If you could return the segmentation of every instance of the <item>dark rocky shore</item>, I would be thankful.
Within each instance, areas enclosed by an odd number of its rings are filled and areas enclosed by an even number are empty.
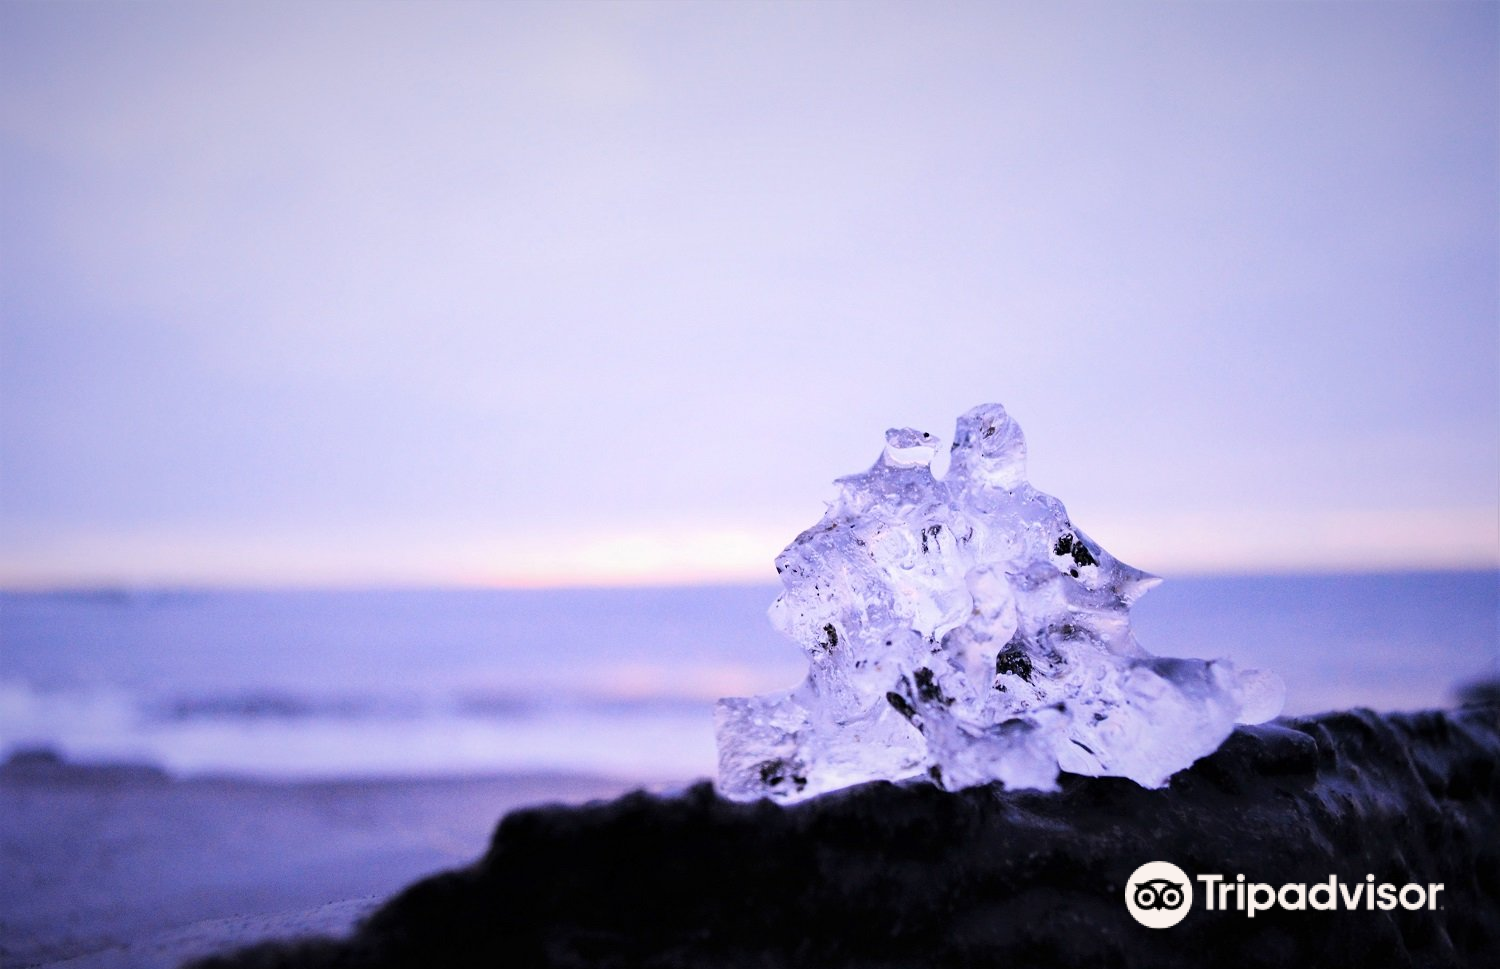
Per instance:
[[[272,942],[195,963],[194,967],[621,967],[1234,966],[1500,966],[1500,707],[1481,695],[1457,711],[1384,716],[1358,710],[1239,730],[1220,750],[1177,776],[1166,790],[1146,790],[1127,780],[1063,775],[1061,793],[1011,792],[985,787],[952,794],[924,784],[870,783],[789,807],[725,802],[705,783],[668,799],[638,793],[581,807],[522,810],[502,819],[488,853],[474,865],[417,882],[371,915],[352,938]],[[1205,911],[1200,903],[1173,928],[1153,930],[1135,923],[1122,902],[1126,881],[1139,864],[1169,860],[1191,875],[1214,873],[1272,884],[1340,881],[1444,884],[1437,910],[1351,911]]]

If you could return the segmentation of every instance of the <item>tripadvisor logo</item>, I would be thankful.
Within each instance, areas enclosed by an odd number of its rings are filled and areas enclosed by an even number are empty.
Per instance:
[[[1201,874],[1192,879],[1180,868],[1168,862],[1152,861],[1141,866],[1130,876],[1125,888],[1126,909],[1140,924],[1157,929],[1178,925],[1192,908],[1194,898],[1193,881],[1201,883],[1204,911],[1236,911],[1249,918],[1273,908],[1290,911],[1378,910],[1391,911],[1398,907],[1411,911],[1439,909],[1444,883],[1377,884],[1371,874],[1361,881],[1342,881],[1335,875],[1314,883],[1289,883],[1279,886],[1247,881],[1242,873],[1231,879],[1219,874]]]
[[[1174,926],[1186,916],[1192,905],[1193,891],[1190,878],[1176,865],[1162,861],[1152,861],[1141,866],[1130,876],[1125,889],[1126,908],[1136,920],[1147,927],[1158,929]]]

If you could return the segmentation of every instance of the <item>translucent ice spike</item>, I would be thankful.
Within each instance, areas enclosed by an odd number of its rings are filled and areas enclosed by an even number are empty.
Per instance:
[[[865,780],[926,775],[951,790],[998,780],[1011,788],[1053,788],[1060,770],[1092,775],[1117,775],[1153,788],[1219,746],[1237,723],[1262,722],[1280,712],[1284,687],[1274,673],[1235,669],[1229,662],[1155,658],[1139,646],[1129,628],[1129,606],[1159,579],[1116,560],[1071,522],[1062,503],[1027,483],[1025,435],[999,404],[976,406],[958,420],[949,472],[940,480],[930,472],[938,438],[911,428],[888,430],[882,455],[868,471],[838,480],[839,493],[821,521],[797,537],[776,559],[784,590],[770,611],[774,626],[802,645],[810,660],[807,680],[786,693],[718,701],[719,790],[730,798],[796,800]]]

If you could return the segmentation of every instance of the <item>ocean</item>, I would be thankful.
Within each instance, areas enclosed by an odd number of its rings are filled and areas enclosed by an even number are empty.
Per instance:
[[[806,669],[799,649],[772,630],[764,614],[778,591],[769,585],[643,589],[521,591],[465,589],[322,591],[110,590],[0,593],[0,754],[45,746],[70,759],[153,764],[179,775],[239,775],[272,778],[404,777],[558,770],[669,782],[714,774],[713,700],[790,687]],[[1166,581],[1132,610],[1137,638],[1151,653],[1222,658],[1278,671],[1286,682],[1289,715],[1364,705],[1384,712],[1449,705],[1463,684],[1500,675],[1500,571],[1368,575],[1187,578]]]

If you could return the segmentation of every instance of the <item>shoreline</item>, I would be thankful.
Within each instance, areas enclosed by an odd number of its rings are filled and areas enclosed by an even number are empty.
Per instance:
[[[430,777],[296,780],[217,776],[174,778],[142,764],[73,764],[38,754],[0,765],[0,854],[9,877],[0,886],[0,963],[18,967],[173,969],[193,960],[239,966],[242,949],[274,955],[276,965],[318,965],[316,952],[383,951],[368,925],[410,927],[411,902],[441,884],[492,886],[453,898],[454,911],[499,911],[534,904],[524,881],[558,904],[515,932],[577,931],[614,904],[648,908],[652,891],[677,896],[683,887],[646,870],[657,864],[754,907],[777,908],[771,884],[745,896],[724,872],[743,864],[802,870],[782,838],[808,835],[800,826],[851,828],[813,853],[834,849],[848,856],[820,875],[823,888],[786,880],[818,907],[849,871],[867,878],[876,857],[913,882],[885,884],[880,893],[922,891],[947,880],[951,864],[888,840],[886,827],[936,833],[957,818],[983,845],[1020,838],[1030,852],[1043,839],[1057,866],[1042,894],[1068,918],[1083,917],[1119,936],[1108,901],[1086,898],[1079,873],[1109,874],[1120,844],[1148,845],[1155,827],[1169,819],[1183,831],[1161,843],[1165,851],[1197,851],[1211,843],[1246,870],[1286,861],[1281,847],[1264,856],[1256,845],[1363,843],[1374,853],[1381,843],[1358,832],[1385,823],[1390,803],[1421,813],[1432,796],[1450,807],[1428,820],[1484,857],[1500,857],[1500,844],[1468,822],[1452,829],[1454,810],[1476,817],[1500,802],[1495,683],[1472,684],[1465,707],[1421,714],[1331,713],[1242,730],[1159,792],[1118,779],[1066,776],[1061,794],[976,788],[950,795],[916,782],[864,784],[790,807],[724,802],[707,785],[550,772]],[[1446,879],[1475,860],[1417,841],[1394,842],[1402,852],[1428,853]],[[1227,809],[1264,830],[1246,839],[1219,829],[1214,813]],[[1018,871],[1003,852],[987,861],[1002,884],[1016,880]],[[649,850],[639,840],[643,830],[676,846]],[[975,861],[962,851],[954,871],[968,872]],[[609,905],[590,883],[614,885]],[[1103,825],[1117,833],[1093,845]],[[507,883],[503,900],[485,894]],[[460,919],[451,931],[478,931]],[[992,819],[975,828],[975,811]],[[1277,820],[1288,804],[1304,805]]]
[[[392,965],[495,966],[801,967],[862,969],[1001,965],[1198,967],[1209,952],[1218,965],[1261,969],[1289,965],[1463,966],[1494,963],[1500,942],[1500,707],[1485,701],[1451,710],[1385,715],[1357,709],[1239,729],[1218,749],[1155,790],[1121,778],[1062,775],[1059,792],[1009,791],[992,784],[949,793],[923,781],[867,782],[791,805],[726,801],[706,782],[669,797],[636,792],[609,802],[511,812],[501,823],[484,858],[409,885],[344,937],[306,936],[265,941],[205,958],[184,969],[372,969]],[[1335,911],[1262,910],[1256,916],[1199,905],[1166,932],[1147,927],[1127,906],[1126,887],[1155,861],[1175,863],[1189,879],[1246,878],[1247,895],[1277,885],[1444,884],[1436,909],[1345,905]]]
[[[480,858],[501,815],[526,806],[588,803],[653,784],[637,779],[546,773],[400,778],[285,780],[227,776],[175,778],[143,765],[35,763],[18,768],[13,762],[0,769],[0,856],[7,874],[0,882],[0,965],[20,967],[51,965],[169,967],[214,951],[291,933],[343,934],[368,910],[414,880]]]

